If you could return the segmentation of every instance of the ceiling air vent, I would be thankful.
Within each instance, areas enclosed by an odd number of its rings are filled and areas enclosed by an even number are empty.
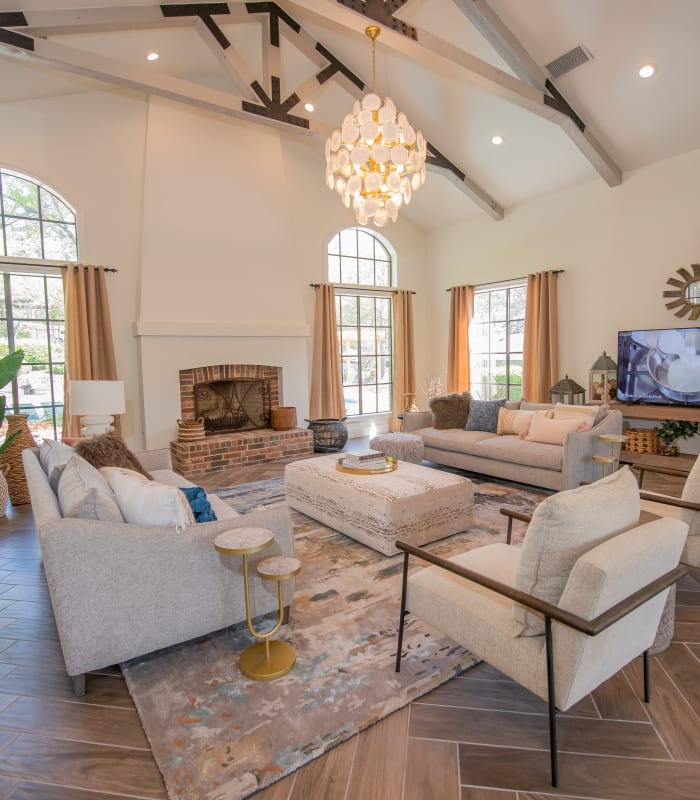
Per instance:
[[[574,69],[592,60],[593,58],[590,52],[581,45],[580,44],[544,66],[544,68],[551,79],[557,80]]]

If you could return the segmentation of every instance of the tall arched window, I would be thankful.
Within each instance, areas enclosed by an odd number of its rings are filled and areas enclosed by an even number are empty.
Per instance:
[[[328,281],[336,285],[336,310],[344,397],[348,416],[391,412],[392,404],[392,333],[391,290],[395,273],[393,257],[385,243],[375,234],[362,228],[347,228],[334,235],[328,245]]]
[[[37,438],[58,438],[63,416],[64,334],[64,304],[61,271],[54,262],[76,261],[78,257],[76,211],[54,190],[21,173],[0,168],[0,357],[19,348],[26,352],[22,370],[13,383],[2,390],[6,394],[7,413],[27,413],[31,430]]]

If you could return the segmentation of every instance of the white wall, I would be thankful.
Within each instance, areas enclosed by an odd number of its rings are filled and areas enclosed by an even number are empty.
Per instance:
[[[700,149],[696,151],[625,174],[623,184],[612,189],[600,180],[543,197],[512,211],[498,224],[484,217],[466,225],[455,225],[432,234],[428,243],[428,260],[433,266],[436,283],[445,287],[467,283],[476,284],[523,276],[531,272],[554,268],[566,270],[559,278],[559,378],[567,374],[587,389],[589,370],[604,349],[616,360],[618,329],[681,327],[697,324],[676,318],[666,307],[662,295],[668,278],[679,268],[700,260],[700,235],[698,193],[700,182]],[[436,351],[446,365],[449,295],[440,292],[436,298],[440,324]],[[692,449],[686,441],[681,449],[688,451]]]
[[[116,267],[120,271],[107,277],[118,375],[125,381],[127,412],[121,419],[124,436],[135,445],[139,444],[142,425],[140,374],[133,330],[140,277],[140,247],[142,212],[142,184],[147,105],[143,98],[133,93],[111,91],[86,93],[0,104],[0,163],[45,182],[66,198],[78,211],[79,257],[82,262]]]

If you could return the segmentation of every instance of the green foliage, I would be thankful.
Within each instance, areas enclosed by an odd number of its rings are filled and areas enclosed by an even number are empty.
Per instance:
[[[20,349],[1,358],[0,359],[0,388],[2,388],[11,382],[16,376],[20,370],[24,357],[24,351]],[[0,454],[4,451],[20,433],[19,431],[0,443]],[[1,412],[0,417],[0,425],[4,422],[5,416],[5,409],[6,399],[2,394],[0,408]]]
[[[664,420],[657,428],[658,438],[665,444],[669,445],[678,439],[682,439],[689,438],[697,434],[700,429],[700,423],[680,420]]]

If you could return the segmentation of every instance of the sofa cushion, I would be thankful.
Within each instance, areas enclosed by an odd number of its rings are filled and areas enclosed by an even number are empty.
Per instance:
[[[483,441],[497,438],[495,434],[486,432],[460,430],[456,429],[440,430],[433,428],[427,428],[417,431],[423,440],[425,446],[456,453],[462,453],[470,455],[474,454],[476,445]]]
[[[433,415],[433,427],[439,430],[454,428],[463,429],[467,422],[469,411],[471,396],[469,392],[451,393],[430,398],[429,407]]]
[[[79,456],[73,455],[65,465],[60,475],[57,487],[57,495],[63,517],[96,520],[111,522],[124,522],[123,517],[110,487],[99,471]]]
[[[550,403],[530,402],[531,401],[521,400],[520,410],[530,410],[534,411],[543,410],[549,410],[553,412],[554,408],[554,404]]]
[[[517,435],[528,430],[534,411],[510,410],[504,407],[499,409],[498,414],[497,435]]]
[[[492,436],[475,443],[471,452],[475,456],[536,468],[553,470],[558,472],[562,470],[563,448],[559,445],[555,445],[529,441],[513,435],[509,436]]]
[[[49,479],[50,483],[52,482],[52,474],[55,468],[60,465],[65,465],[75,454],[73,448],[62,442],[50,439],[45,439],[42,443],[39,452],[39,460],[44,471]],[[56,486],[58,482],[57,475],[53,477],[53,482]]]
[[[549,418],[546,411],[536,411],[533,416],[528,431],[522,436],[528,441],[559,445],[563,445],[566,436],[570,433],[590,429],[591,425],[583,415],[574,415],[570,418],[560,419]]]
[[[182,532],[187,525],[194,524],[195,520],[190,505],[182,491],[178,488],[146,478],[134,470],[118,467],[103,467],[101,471],[112,489],[124,520],[129,523],[162,527],[174,527],[177,532]]]
[[[75,451],[98,469],[104,467],[121,467],[139,472],[145,477],[150,479],[150,475],[142,466],[135,455],[128,447],[119,434],[113,433],[103,434],[87,437],[77,442],[75,446]]]
[[[558,603],[573,567],[580,556],[614,534],[638,522],[640,512],[640,502],[637,481],[628,466],[594,483],[558,493],[546,499],[535,510],[524,540],[515,583],[517,588],[554,604]],[[518,635],[541,635],[544,631],[544,619],[518,604],[513,605],[513,616],[518,624]]]
[[[596,406],[577,405],[561,403],[557,402],[555,406],[553,416],[554,419],[570,419],[574,418],[583,419],[592,426],[596,423],[600,407]]]
[[[497,432],[499,410],[505,405],[505,399],[485,401],[472,399],[469,408],[469,413],[465,429],[471,431],[479,431],[495,433]]]

